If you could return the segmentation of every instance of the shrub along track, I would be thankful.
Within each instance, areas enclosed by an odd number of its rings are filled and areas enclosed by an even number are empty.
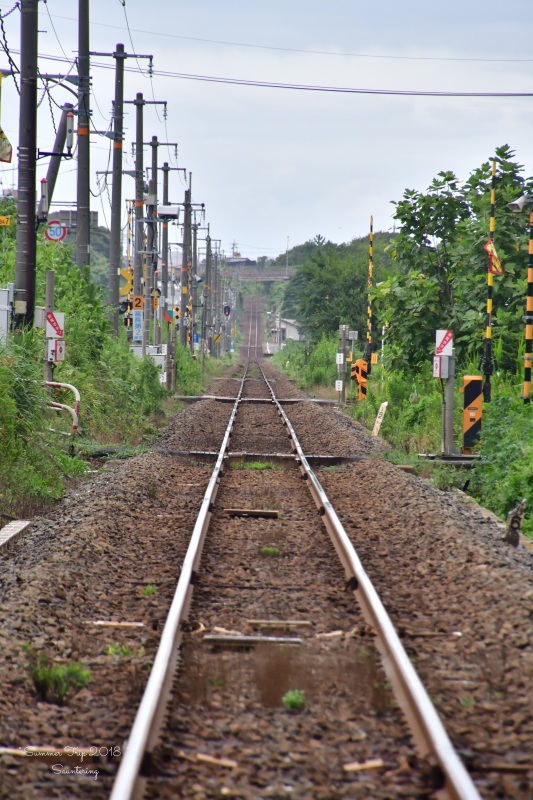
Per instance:
[[[374,655],[371,640],[341,575],[326,553],[327,542],[314,513],[307,535],[300,520],[303,487],[296,471],[268,471],[228,470],[219,495],[219,508],[243,501],[277,506],[279,520],[225,520],[218,511],[213,518],[222,538],[210,534],[184,649],[184,668],[196,665],[196,676],[186,670],[168,723],[178,732],[185,757],[170,762],[164,746],[158,751],[150,791],[153,797],[180,783],[183,797],[219,797],[225,788],[240,797],[425,797],[411,744]],[[1,554],[0,742],[18,749],[33,745],[107,748],[111,755],[88,760],[0,757],[0,798],[108,797],[117,761],[110,748],[123,748],[151,662],[210,468],[170,455],[174,450],[214,448],[220,441],[232,407],[204,400],[174,418],[158,446],[159,450],[113,466],[65,499],[47,519],[38,519],[10,552]],[[381,594],[458,750],[469,765],[483,798],[531,797],[531,649],[531,554],[503,545],[501,525],[494,518],[456,496],[439,492],[377,457],[318,473]],[[244,618],[308,618],[314,627],[297,629],[305,644],[280,654],[258,649],[246,653],[212,652],[193,630],[218,626],[242,631]],[[300,414],[297,431],[307,452],[379,456],[380,445],[337,413],[305,404],[287,408],[291,419]],[[78,659],[92,670],[92,682],[63,706],[37,701],[27,673],[26,642],[61,663]],[[199,750],[237,760],[236,769],[204,765],[202,776],[192,779],[194,757]],[[281,692],[294,687],[307,691],[308,707],[302,712],[289,714],[279,702]],[[380,757],[386,769],[343,774],[345,761]],[[84,623],[98,619],[143,622],[144,628],[100,628]],[[61,763],[65,769],[99,769],[98,781],[88,774],[54,774],[51,765]],[[235,559],[235,586],[226,590],[230,575],[220,562],[227,555]],[[277,396],[296,396],[299,392],[278,374]],[[252,439],[249,426],[241,448],[257,451],[266,439]],[[104,655],[110,643],[130,647],[131,655]],[[301,566],[306,557],[314,563],[315,576],[304,579]],[[399,750],[388,749],[399,728],[403,734]],[[267,546],[278,547],[279,556],[260,553]],[[252,783],[248,784],[243,762],[251,765]],[[142,593],[149,583],[157,587],[155,596]],[[377,744],[374,735],[380,721],[383,738]],[[192,710],[192,724],[178,714]],[[254,588],[279,583],[283,590]],[[363,702],[354,718],[354,700]],[[324,689],[326,677],[336,689]],[[315,596],[306,596],[307,581]],[[319,635],[339,631],[332,639]]]

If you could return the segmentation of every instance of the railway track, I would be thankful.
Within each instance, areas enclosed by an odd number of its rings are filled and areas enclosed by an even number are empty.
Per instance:
[[[338,517],[309,464],[291,424],[259,362],[262,338],[259,312],[252,308],[245,351],[247,362],[221,446],[181,570],[181,575],[150,676],[112,791],[111,800],[126,800],[143,794],[150,798],[239,796],[358,797],[419,796],[431,790],[446,798],[479,798],[479,794],[454,749]],[[234,450],[258,458],[257,469],[246,469],[246,462],[231,465]],[[260,461],[272,453],[292,456],[280,467]],[[417,759],[400,710],[401,705],[418,751]],[[248,396],[271,401],[266,404],[244,404]],[[375,648],[381,653],[384,673]]]
[[[442,493],[380,458],[380,444],[336,412],[307,403],[303,394],[260,358],[261,329],[258,314],[248,314],[245,349],[233,375],[215,383],[211,398],[189,407],[172,419],[151,452],[113,465],[74,491],[49,516],[34,520],[0,561],[0,799],[21,800],[128,797],[131,789],[151,798],[278,797],[319,798],[422,798],[457,796],[415,713],[409,727],[402,709],[408,702],[392,690],[404,680],[394,676],[380,613],[376,618],[358,562],[349,555],[352,541],[385,604],[407,654],[407,670],[415,666],[430,694],[429,713],[436,708],[459,755],[459,783],[473,791],[466,766],[482,799],[531,798],[533,719],[531,711],[531,554],[502,544],[502,528],[496,519],[452,493]],[[56,664],[80,662],[92,672],[89,685],[64,703],[42,702],[28,676],[27,645]],[[316,475],[336,509],[345,533],[338,542],[328,503],[315,485]],[[166,690],[148,714],[145,701],[148,676]],[[184,622],[174,615],[172,636],[165,628],[167,613],[180,602],[186,611]],[[289,692],[303,692],[304,708],[290,710],[281,699]],[[202,559],[188,543],[194,528],[203,547]],[[285,410],[299,437],[300,452],[282,418]],[[169,656],[168,670],[155,667],[158,648]],[[150,725],[134,721],[142,700]],[[195,526],[199,511],[207,528],[199,534]],[[219,462],[222,474],[213,479],[211,462]],[[136,748],[138,761],[123,787]],[[226,399],[241,394],[236,410]],[[204,498],[209,485],[217,497]]]

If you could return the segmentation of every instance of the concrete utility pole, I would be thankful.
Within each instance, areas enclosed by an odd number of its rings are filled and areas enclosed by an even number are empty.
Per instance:
[[[90,121],[90,70],[89,47],[89,0],[78,0],[78,95],[78,159],[77,182],[77,244],[76,261],[79,269],[90,263],[90,137],[89,133]]]
[[[188,300],[189,278],[189,271],[191,264],[191,180],[192,176],[190,174],[189,181],[189,189],[185,190],[184,209],[184,221],[183,240],[182,257],[181,280],[180,313],[180,343],[186,347],[187,342],[187,327],[185,324],[187,312]]]
[[[148,183],[147,210],[147,233],[145,287],[145,299],[144,334],[148,345],[150,334],[150,324],[155,315],[153,292],[155,285],[155,272],[157,268],[157,232],[156,228],[157,208],[157,161],[158,141],[157,136],[153,136],[149,145],[152,151],[151,158],[151,177]]]
[[[121,238],[123,151],[124,103],[124,61],[131,55],[126,53],[122,43],[117,43],[115,52],[111,53],[91,51],[88,55],[102,57],[113,57],[115,61],[115,97],[113,105],[113,150],[112,173],[110,254],[108,278],[108,301],[112,309],[112,321],[114,332],[118,334],[118,324],[119,320],[118,307],[120,299],[119,284],[119,276],[122,265],[121,254]],[[151,69],[153,55],[133,54],[136,59],[142,58],[149,59]],[[106,170],[103,174],[109,174]]]
[[[134,246],[134,258],[133,293],[135,298],[141,296],[143,269],[142,252],[144,248],[144,231],[143,220],[144,198],[144,177],[143,154],[143,110],[145,102],[142,93],[137,93],[136,98],[133,102],[136,109],[136,139],[135,162],[135,193]]]
[[[17,328],[25,325],[32,326],[34,317],[36,269],[36,245],[35,222],[36,200],[36,154],[37,100],[38,13],[38,0],[21,0],[21,42],[20,75],[21,82],[19,122],[17,223],[15,280],[14,295],[14,323]]]
[[[205,363],[205,354],[208,326],[209,304],[209,300],[211,285],[211,238],[209,234],[209,225],[206,240],[206,264],[204,281],[202,319],[201,340],[201,366],[203,371]]]
[[[168,221],[166,218],[162,223],[162,246],[161,255],[162,259],[161,268],[162,295],[161,300],[161,316],[164,321],[167,312],[168,306],[167,294],[168,296],[168,266],[169,262],[168,257],[169,253],[168,242]],[[169,205],[169,176],[170,168],[168,162],[164,162],[162,169],[163,175],[162,205]]]
[[[109,303],[112,309],[112,321],[114,333],[118,334],[119,317],[118,313],[119,297],[119,276],[121,265],[121,234],[122,190],[123,147],[124,99],[124,62],[127,57],[123,44],[117,43],[114,55],[115,61],[115,95],[113,111],[113,151],[112,174],[111,213],[111,231],[109,273]]]

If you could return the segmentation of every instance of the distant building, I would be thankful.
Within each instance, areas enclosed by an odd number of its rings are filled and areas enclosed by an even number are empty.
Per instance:
[[[257,267],[257,262],[248,258],[239,256],[226,257],[226,265],[230,267]]]

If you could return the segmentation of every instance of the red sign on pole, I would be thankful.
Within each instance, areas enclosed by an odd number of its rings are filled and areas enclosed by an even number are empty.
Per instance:
[[[49,220],[47,228],[44,233],[45,237],[50,241],[58,242],[64,240],[67,234],[67,228],[61,224],[60,220]]]
[[[436,330],[436,336],[435,355],[452,355],[453,345],[453,330]]]
[[[64,334],[64,312],[58,312],[48,311],[46,314],[46,336],[49,338],[63,338]]]

